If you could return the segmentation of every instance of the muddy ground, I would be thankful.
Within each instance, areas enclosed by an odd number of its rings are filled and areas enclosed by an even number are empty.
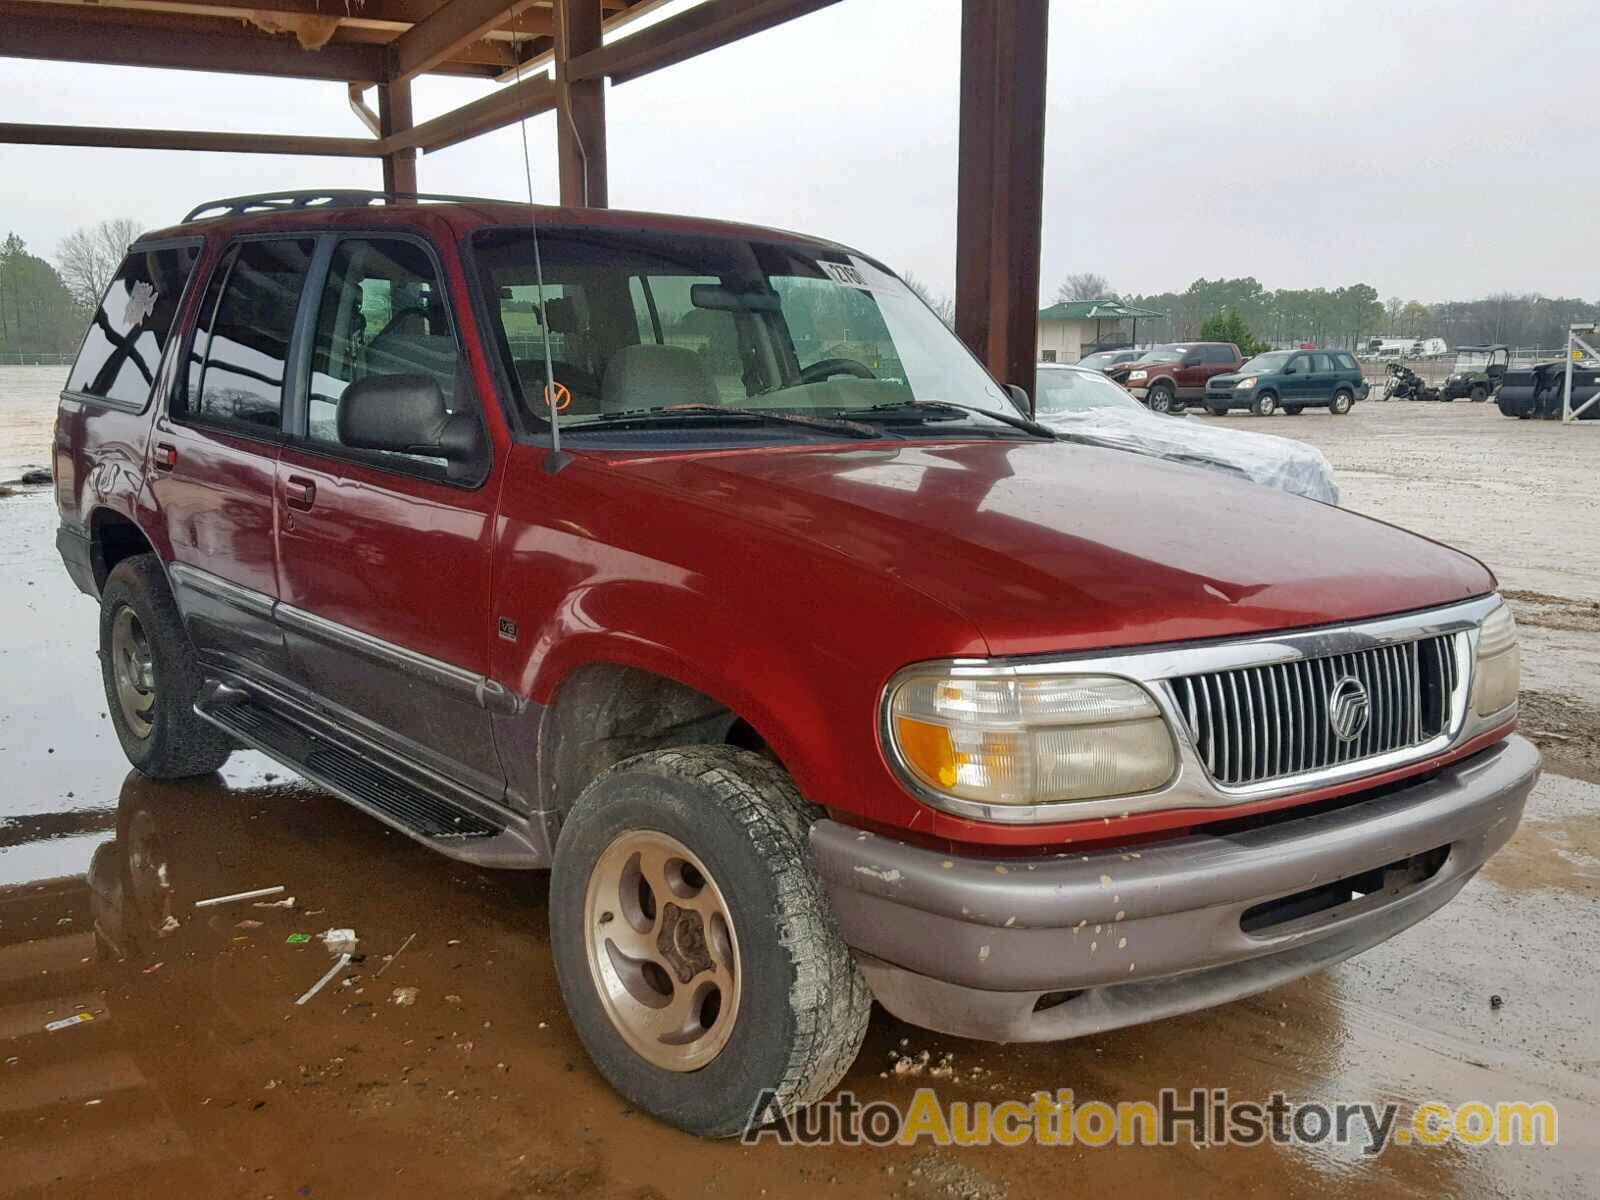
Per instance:
[[[1269,428],[1320,444],[1338,466],[1349,504],[1468,547],[1498,569],[1525,625],[1527,717],[1560,771],[1542,780],[1514,842],[1444,911],[1380,948],[1298,983],[1216,1010],[1073,1043],[1001,1048],[928,1035],[876,1013],[863,1054],[844,1084],[862,1100],[907,1100],[924,1084],[951,1100],[1008,1099],[1069,1086],[1081,1101],[1152,1098],[1161,1087],[1227,1087],[1236,1098],[1445,1102],[1552,1099],[1561,1109],[1561,1145],[1548,1149],[1393,1148],[1375,1160],[1335,1147],[913,1150],[813,1149],[699,1143],[630,1110],[591,1069],[561,1009],[548,953],[543,876],[481,872],[442,859],[289,778],[258,755],[237,754],[221,776],[178,788],[131,776],[103,713],[92,602],[73,591],[54,556],[51,497],[31,488],[0,502],[0,1196],[185,1196],[788,1197],[1045,1198],[1078,1191],[1209,1196],[1570,1196],[1591,1194],[1600,1165],[1600,1036],[1595,1031],[1594,948],[1600,938],[1600,795],[1594,764],[1600,551],[1588,495],[1599,431],[1510,422],[1483,408],[1366,404],[1348,418],[1274,418]],[[323,947],[288,937],[353,927],[366,958],[303,1007],[293,1004],[330,963]],[[282,884],[293,906],[193,908],[194,899]],[[952,1070],[894,1073],[896,1056],[925,1052]],[[0,464],[43,460],[38,452],[0,448]],[[47,1033],[45,1026],[82,1012],[93,1017]],[[144,885],[163,863],[169,890]]]

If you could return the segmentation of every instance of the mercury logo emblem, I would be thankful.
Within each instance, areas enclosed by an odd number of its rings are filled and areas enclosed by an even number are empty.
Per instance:
[[[1336,680],[1328,696],[1328,720],[1333,733],[1341,740],[1347,742],[1354,741],[1366,727],[1369,717],[1369,697],[1365,685],[1356,677],[1347,675]]]

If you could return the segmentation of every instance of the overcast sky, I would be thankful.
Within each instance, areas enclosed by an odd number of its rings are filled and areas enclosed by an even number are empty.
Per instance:
[[[1590,0],[1530,0],[1513,8],[1495,0],[1319,0],[1290,7],[1253,0],[1138,0],[1108,5],[1061,0],[1051,3],[1043,270],[1046,299],[1067,272],[1097,271],[1124,293],[1180,289],[1197,276],[1253,275],[1268,287],[1334,286],[1364,279],[1386,296],[1454,300],[1505,290],[1600,297],[1600,79]],[[848,0],[608,93],[610,183],[613,206],[736,218],[829,236],[859,247],[947,292],[954,286],[959,0]],[[172,223],[197,201],[233,194],[316,186],[380,186],[377,161],[0,145],[0,230],[14,229],[47,258],[72,227],[124,214],[152,226]],[[362,136],[339,84],[0,59],[0,92],[10,121]],[[510,197],[526,195],[516,127],[421,159],[422,189]],[[492,84],[428,78],[417,85],[418,120],[486,93]],[[536,198],[555,199],[554,118],[529,121]]]

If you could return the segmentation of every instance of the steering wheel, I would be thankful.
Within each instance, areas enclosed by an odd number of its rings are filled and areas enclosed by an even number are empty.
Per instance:
[[[856,360],[840,357],[822,359],[802,369],[800,373],[800,382],[804,384],[818,383],[836,375],[848,375],[863,379],[876,379],[875,374],[868,367]]]

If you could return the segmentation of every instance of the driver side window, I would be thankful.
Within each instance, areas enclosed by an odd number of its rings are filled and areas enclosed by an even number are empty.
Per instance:
[[[343,240],[336,248],[319,306],[312,354],[307,435],[313,443],[340,445],[338,417],[340,399],[349,385],[374,375],[426,375],[436,380],[452,412],[459,356],[443,288],[428,254],[416,242],[376,238]],[[434,460],[409,455],[401,457],[427,463]]]

